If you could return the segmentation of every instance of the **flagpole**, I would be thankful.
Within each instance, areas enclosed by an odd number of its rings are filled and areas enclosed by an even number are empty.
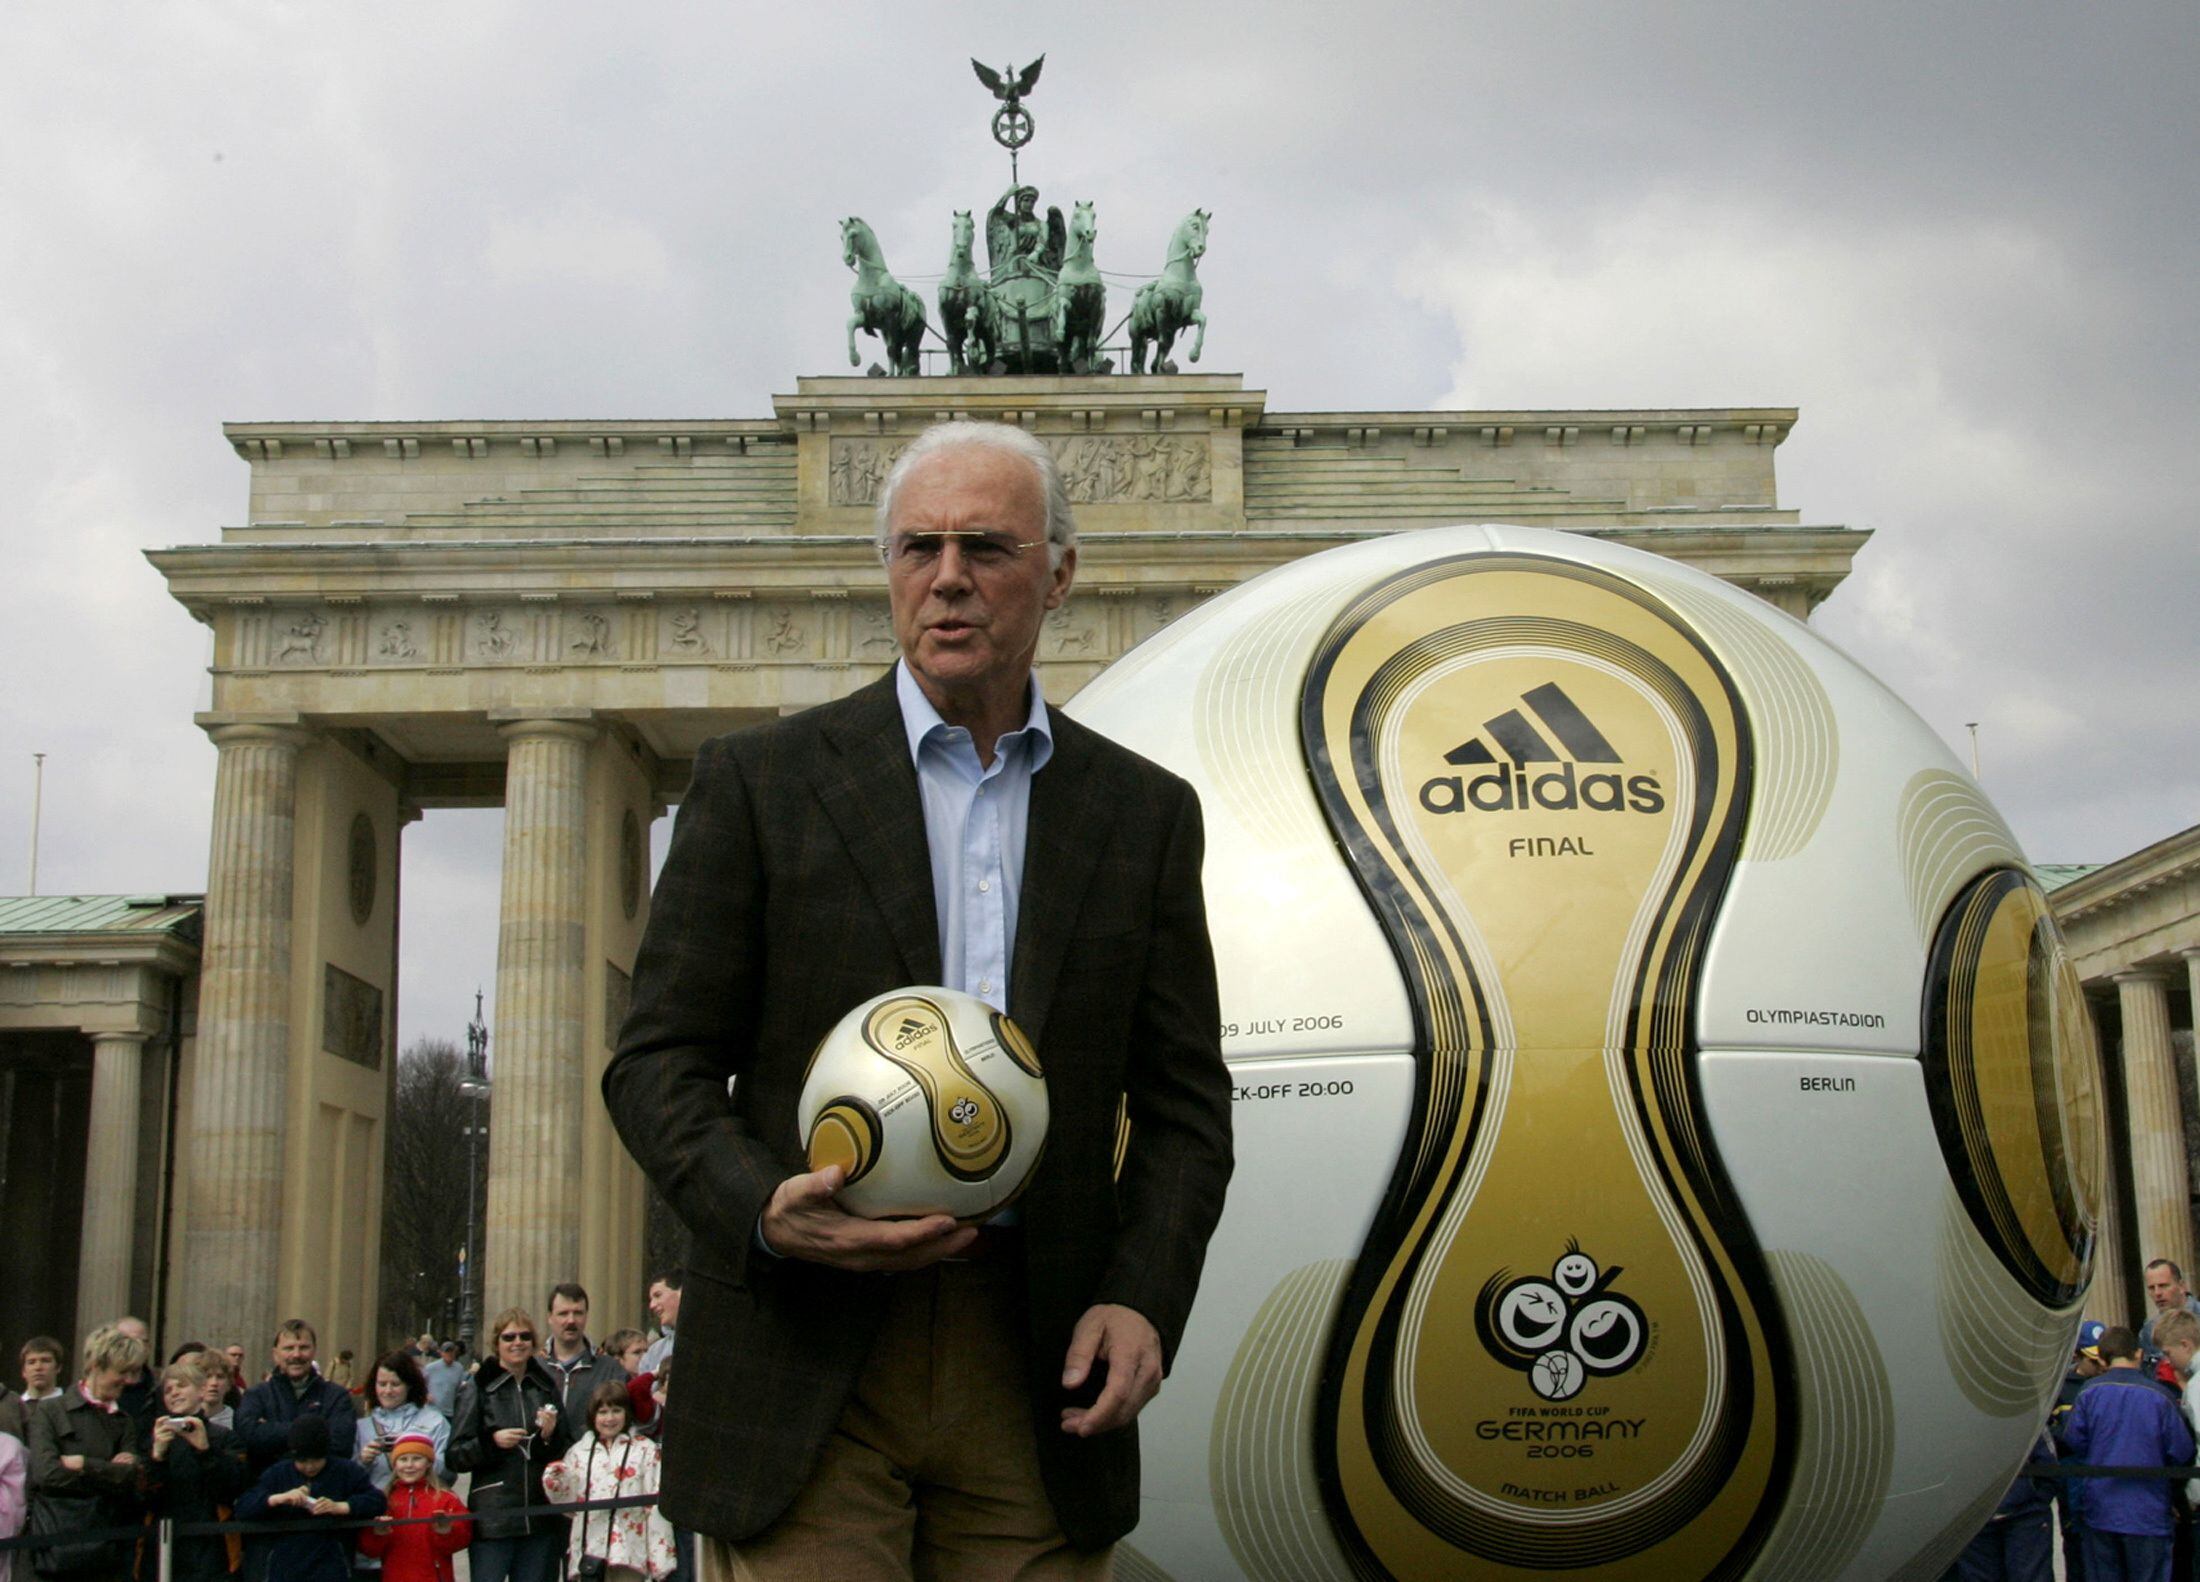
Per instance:
[[[28,891],[31,897],[38,895],[38,868],[42,803],[42,788],[44,752],[34,752],[34,797],[31,827]]]

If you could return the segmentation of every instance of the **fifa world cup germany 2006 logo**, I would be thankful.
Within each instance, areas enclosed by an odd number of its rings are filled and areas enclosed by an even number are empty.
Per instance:
[[[1623,1373],[1641,1359],[1649,1331],[1640,1305],[1613,1287],[1623,1271],[1618,1265],[1602,1269],[1572,1241],[1547,1276],[1508,1277],[1509,1271],[1501,1271],[1484,1284],[1475,1308],[1476,1331],[1484,1346],[1501,1363],[1526,1373],[1536,1394],[1548,1401],[1565,1401],[1580,1393],[1589,1378]]]

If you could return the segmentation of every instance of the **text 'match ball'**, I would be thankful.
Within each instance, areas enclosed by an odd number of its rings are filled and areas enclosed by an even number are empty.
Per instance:
[[[847,1012],[812,1055],[798,1110],[810,1170],[841,1165],[846,1181],[836,1200],[850,1212],[874,1219],[943,1213],[974,1223],[996,1214],[1021,1192],[1043,1150],[1049,1119],[1048,1095],[1039,1060],[1028,1038],[1009,1018],[973,996],[937,986],[913,986],[876,997]]]

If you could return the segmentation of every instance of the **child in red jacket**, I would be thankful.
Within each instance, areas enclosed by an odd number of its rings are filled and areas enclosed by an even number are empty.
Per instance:
[[[471,1527],[465,1503],[433,1476],[435,1446],[426,1435],[406,1434],[395,1441],[390,1451],[393,1476],[386,1515],[359,1536],[361,1554],[383,1561],[383,1582],[454,1582],[453,1556],[470,1544]]]

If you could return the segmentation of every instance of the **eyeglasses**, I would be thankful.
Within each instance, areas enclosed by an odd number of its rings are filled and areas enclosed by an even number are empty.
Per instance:
[[[533,1342],[536,1338],[531,1332],[503,1332],[496,1337],[500,1343]]]
[[[894,534],[882,550],[882,558],[891,569],[902,570],[927,570],[936,565],[947,544],[952,543],[960,548],[965,563],[978,571],[1005,569],[1026,552],[1047,548],[1047,540],[1022,541],[1002,532],[925,531]]]

